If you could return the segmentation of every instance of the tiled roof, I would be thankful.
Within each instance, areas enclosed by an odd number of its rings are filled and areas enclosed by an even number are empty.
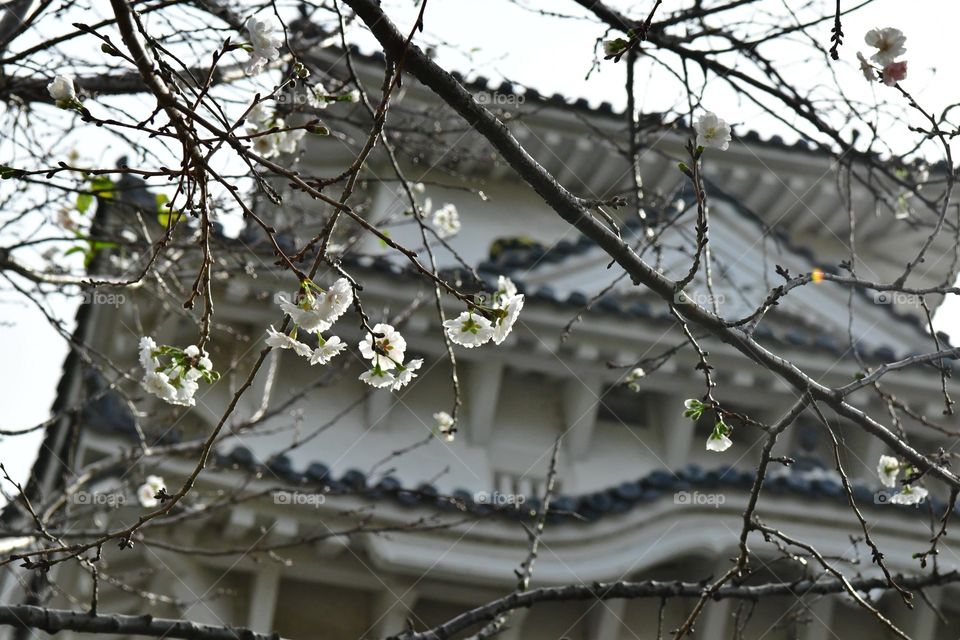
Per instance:
[[[390,500],[403,506],[462,511],[482,515],[495,514],[515,519],[533,519],[542,504],[539,496],[528,496],[521,506],[494,506],[482,497],[488,494],[459,489],[446,496],[430,483],[407,488],[395,476],[386,476],[374,482],[360,470],[350,469],[337,478],[324,463],[314,462],[302,471],[297,471],[287,456],[276,457],[265,464],[258,463],[253,453],[244,447],[237,447],[227,455],[216,456],[217,467],[272,473],[295,486],[309,487],[332,495],[347,494],[377,500]],[[755,471],[723,466],[710,470],[691,464],[675,471],[655,470],[642,477],[587,494],[557,496],[551,503],[550,521],[591,523],[605,516],[627,512],[641,505],[665,499],[674,500],[678,492],[734,490],[748,493],[755,479]],[[827,500],[845,504],[847,499],[840,481],[824,470],[802,471],[797,470],[771,475],[764,483],[764,492]],[[857,481],[851,481],[854,497],[861,507],[891,508],[887,498],[889,494]],[[941,513],[947,506],[945,502],[934,499],[932,505],[935,513]],[[900,506],[900,512],[910,513],[909,508]]]
[[[281,479],[293,488],[302,487],[332,495],[351,495],[373,500],[389,500],[402,506],[433,508],[485,515],[494,514],[513,519],[532,519],[542,504],[539,496],[528,496],[520,506],[495,506],[484,500],[477,492],[461,489],[446,495],[429,483],[409,488],[393,475],[374,480],[360,470],[350,469],[337,477],[324,462],[314,461],[298,471],[289,457],[282,455],[261,463],[249,448],[238,446],[228,453],[215,453],[210,470],[239,470],[264,473]],[[549,519],[558,522],[593,522],[605,516],[624,513],[642,505],[665,499],[673,500],[678,492],[735,490],[745,492],[751,489],[756,472],[723,466],[708,471],[697,465],[688,465],[675,471],[655,470],[642,477],[584,495],[560,495],[552,501]],[[764,492],[845,502],[846,498],[839,480],[827,471],[798,464],[795,469],[768,476],[764,486]],[[138,438],[132,414],[115,391],[110,391],[84,409],[83,416],[85,425],[94,430],[133,439]],[[851,481],[857,505],[890,507],[875,489],[861,482]],[[932,507],[941,514],[947,504],[934,499]],[[98,387],[94,381],[98,374],[87,377],[88,391]],[[176,437],[168,434],[163,442],[175,441]]]

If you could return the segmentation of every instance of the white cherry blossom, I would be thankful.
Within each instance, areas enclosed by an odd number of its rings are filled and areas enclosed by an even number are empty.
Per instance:
[[[73,76],[57,75],[54,80],[47,84],[47,89],[50,96],[56,103],[58,107],[65,108],[71,108],[81,106],[76,93]]]
[[[169,403],[174,403],[177,399],[177,390],[169,381],[168,376],[164,373],[157,371],[148,371],[142,384],[144,389],[163,400]]]
[[[697,146],[717,148],[722,151],[728,149],[731,138],[731,130],[729,125],[723,120],[711,112],[707,112],[698,119],[694,125],[697,135]]]
[[[391,388],[394,391],[401,389],[412,381],[417,375],[415,372],[420,369],[423,364],[423,359],[413,359],[402,365],[393,372],[395,381]]]
[[[435,430],[446,442],[454,442],[456,430],[454,418],[444,410],[433,414],[433,417],[436,423]]]
[[[372,387],[379,388],[392,387],[396,382],[396,377],[390,372],[385,370],[380,367],[374,367],[373,369],[366,371],[359,376],[359,379]]]
[[[247,21],[245,26],[251,41],[252,50],[245,70],[248,75],[258,74],[268,62],[279,60],[279,48],[282,44],[282,39],[275,35],[276,25],[271,19],[258,19],[251,16]]]
[[[524,297],[521,293],[501,299],[496,308],[500,309],[507,314],[502,317],[496,319],[492,338],[494,343],[498,345],[502,343],[510,333],[515,323],[524,304]]]
[[[897,478],[901,468],[899,461],[894,456],[882,455],[879,460],[877,471],[881,482],[884,486],[892,488],[896,486]]]
[[[291,319],[297,326],[308,332],[322,332],[328,330],[332,325],[328,318],[327,310],[318,308],[317,297],[313,295],[306,295],[301,298],[300,302],[295,304],[282,296],[278,296],[279,306]]]
[[[406,343],[404,339],[390,324],[378,323],[373,328],[373,333],[369,333],[359,344],[359,349],[362,356],[372,362],[375,367],[388,371],[393,370],[398,364],[402,364],[405,355]],[[372,334],[377,334],[381,336],[376,338]]]
[[[491,322],[486,318],[470,311],[464,311],[456,318],[447,320],[443,323],[448,337],[454,343],[469,348],[477,347],[489,341],[494,336],[494,328]]]
[[[146,478],[145,483],[138,488],[137,493],[138,500],[143,507],[148,508],[155,508],[160,502],[155,496],[161,489],[165,489],[165,483],[162,477],[151,475]]]
[[[447,238],[455,235],[461,230],[461,225],[458,212],[455,206],[451,203],[447,203],[433,214],[432,222],[440,238]]]
[[[141,338],[139,345],[139,362],[147,373],[155,371],[159,365],[159,361],[154,357],[154,353],[157,348],[156,342],[150,337],[145,336]]]
[[[316,349],[315,349],[310,357],[310,365],[321,364],[326,364],[346,348],[346,344],[337,336],[332,336],[322,341],[324,342]]]
[[[267,332],[268,336],[266,340],[267,345],[274,348],[285,349],[291,349],[298,355],[305,357],[311,357],[313,353],[309,346],[288,335],[275,330],[272,324]]]
[[[923,487],[917,486],[905,485],[900,492],[895,494],[890,498],[890,502],[894,504],[905,505],[912,505],[921,503],[928,495],[928,490]]]
[[[873,29],[867,32],[865,36],[865,41],[868,45],[876,48],[877,52],[870,57],[879,64],[884,66],[895,61],[895,59],[906,52],[904,45],[906,38],[901,30],[893,27],[879,29]]]
[[[709,437],[706,444],[706,448],[708,451],[721,452],[726,451],[733,444],[731,439],[726,434],[722,434],[715,431]]]

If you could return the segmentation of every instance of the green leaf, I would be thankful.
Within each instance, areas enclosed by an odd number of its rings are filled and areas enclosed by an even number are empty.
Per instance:
[[[182,214],[180,213],[172,214],[171,204],[166,194],[158,193],[155,197],[157,208],[157,221],[162,227],[167,228],[171,226],[171,217],[174,225],[178,222]]]
[[[78,194],[76,204],[76,209],[82,214],[86,214],[90,206],[93,202],[93,195],[84,191],[83,193]]]
[[[96,176],[91,179],[90,183],[92,192],[99,197],[107,199],[113,198],[114,182],[109,178],[105,176]]]

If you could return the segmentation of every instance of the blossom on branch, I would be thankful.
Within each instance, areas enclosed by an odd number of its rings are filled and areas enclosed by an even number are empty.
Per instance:
[[[139,362],[145,373],[141,386],[148,392],[170,404],[186,406],[195,406],[194,396],[199,389],[198,381],[202,379],[210,384],[219,378],[206,351],[193,344],[183,349],[166,345],[160,346],[150,337],[144,335],[139,342]]]
[[[923,487],[907,485],[904,485],[901,491],[893,495],[890,499],[890,503],[901,505],[913,505],[921,503],[928,495],[928,490]]]
[[[707,112],[698,119],[694,126],[697,136],[696,142],[699,147],[711,147],[716,148],[722,151],[728,149],[731,138],[731,128],[726,122],[711,112]]]
[[[873,29],[867,32],[865,36],[865,41],[868,45],[876,48],[877,52],[872,55],[871,59],[880,65],[885,66],[893,61],[898,57],[906,52],[904,45],[906,38],[901,30],[891,27],[880,29]]]
[[[725,451],[731,447],[733,443],[729,436],[732,430],[722,419],[718,419],[713,430],[706,443],[706,448],[708,451],[719,452]]]
[[[892,86],[906,79],[907,73],[907,61],[900,61],[898,62],[891,62],[882,69],[883,83],[888,86]]]
[[[877,78],[877,74],[875,70],[868,60],[864,57],[862,53],[857,52],[857,56],[860,66],[861,73],[868,82],[874,82]]]
[[[271,325],[267,331],[268,336],[266,340],[266,344],[273,348],[293,350],[296,354],[308,358],[312,356],[313,352],[308,345],[297,340],[294,335],[288,335],[278,331]]]
[[[899,461],[894,456],[882,455],[879,460],[877,471],[881,482],[884,486],[892,488],[896,486],[897,477],[901,468]]]
[[[494,336],[494,328],[490,320],[472,311],[464,311],[456,318],[447,320],[443,323],[448,337],[454,343],[469,348],[477,347],[489,341]]]
[[[433,417],[436,422],[435,430],[437,434],[447,442],[453,442],[455,438],[455,434],[457,430],[455,427],[455,420],[451,415],[444,411],[433,413]]]
[[[267,63],[279,59],[279,48],[282,44],[282,39],[273,34],[276,28],[275,23],[269,19],[261,20],[251,16],[247,21],[245,26],[248,32],[251,42],[250,58],[245,69],[247,75],[254,75],[260,72]]]
[[[373,328],[372,333],[368,332],[365,338],[359,343],[359,349],[362,356],[372,362],[374,367],[386,371],[392,370],[403,363],[406,349],[406,342],[399,332],[395,330],[393,326],[383,323],[378,323]]]
[[[77,96],[74,84],[74,80],[71,76],[57,75],[54,80],[47,84],[47,89],[50,96],[56,103],[58,107],[66,109],[76,109],[82,106]]]
[[[433,216],[432,222],[437,231],[439,238],[447,238],[455,235],[461,230],[461,225],[458,212],[454,204],[448,203],[436,211]]]
[[[160,502],[156,495],[165,489],[165,483],[162,477],[151,475],[146,478],[145,483],[138,488],[137,493],[138,500],[143,507],[148,508],[155,508]]]
[[[311,353],[310,360],[310,365],[321,364],[326,364],[345,349],[346,345],[338,336],[334,336],[324,339],[318,335],[320,346]]]

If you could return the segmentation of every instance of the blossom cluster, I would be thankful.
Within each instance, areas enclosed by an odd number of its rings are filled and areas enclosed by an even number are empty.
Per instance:
[[[714,428],[707,440],[706,447],[707,451],[721,452],[725,451],[732,446],[732,441],[729,436],[732,432],[732,428],[724,422],[722,418],[718,415]],[[694,399],[687,399],[684,403],[685,409],[683,415],[695,422],[701,418],[703,412],[707,407],[702,401]]]
[[[268,329],[266,343],[273,348],[288,349],[301,356],[309,359],[311,365],[326,364],[346,348],[346,344],[337,336],[331,336],[324,338],[323,333],[329,330],[338,319],[346,312],[353,300],[353,289],[347,278],[340,278],[325,291],[309,280],[302,284],[300,293],[292,300],[288,300],[282,296],[278,296],[279,306],[288,315],[295,325],[289,335],[278,331],[272,326]],[[317,335],[318,347],[313,349],[296,338],[300,330]]]
[[[251,41],[249,47],[250,56],[245,71],[248,75],[254,75],[262,71],[266,64],[279,59],[279,48],[284,42],[275,34],[276,24],[270,19],[259,19],[251,16],[247,21],[245,26]]]
[[[443,322],[447,335],[451,342],[469,348],[480,346],[491,340],[498,345],[502,343],[510,333],[524,304],[524,294],[518,294],[515,284],[507,277],[499,276],[497,291],[492,295],[492,306],[482,308],[482,312],[472,308],[462,312],[458,317]],[[485,313],[489,314],[493,319],[489,319]]]
[[[897,478],[902,469],[908,477],[914,472],[908,464],[902,463],[894,456],[882,455],[879,460],[877,470],[881,483],[886,487],[894,489],[897,485]],[[908,483],[904,483],[899,492],[894,494],[890,499],[891,504],[910,505],[921,503],[928,495],[928,490],[921,486],[914,486]]]
[[[166,345],[158,346],[151,337],[142,337],[139,344],[139,361],[145,372],[145,376],[142,383],[144,389],[170,404],[185,406],[195,406],[195,394],[199,388],[199,379],[211,383],[218,379],[219,375],[214,371],[212,363],[207,352],[192,344],[184,349]]]
[[[906,79],[907,71],[907,63],[904,59],[898,62],[897,58],[906,52],[904,45],[906,37],[899,29],[890,27],[881,29],[873,29],[867,32],[865,39],[866,44],[877,49],[870,59],[881,67],[882,82],[888,86],[893,86],[897,83]],[[877,73],[875,69],[861,52],[857,52],[861,71],[866,79],[871,82],[877,79]]]
[[[295,153],[301,140],[307,131],[303,128],[284,130],[287,126],[283,118],[268,113],[259,102],[249,112],[247,116],[247,134],[254,138],[253,149],[262,157],[269,158],[281,153]]]

